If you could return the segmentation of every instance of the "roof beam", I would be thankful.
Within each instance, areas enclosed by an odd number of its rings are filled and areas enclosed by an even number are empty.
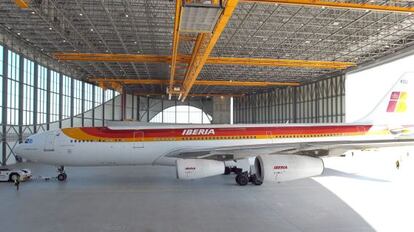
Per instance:
[[[282,59],[260,58],[246,58],[224,57],[209,57],[207,63],[210,64],[222,64],[233,65],[258,66],[281,67],[291,67],[310,68],[333,69],[344,69],[356,65],[355,63],[351,62],[327,61],[298,60]]]
[[[170,101],[173,90],[174,79],[175,73],[175,69],[177,61],[178,50],[179,44],[179,27],[181,19],[182,1],[180,0],[176,0],[175,17],[174,26],[173,37],[172,52],[171,61],[170,78],[168,92]]]
[[[256,3],[263,3],[280,4],[308,6],[323,7],[350,9],[368,10],[377,11],[389,12],[406,13],[414,13],[414,7],[406,7],[387,5],[380,5],[360,3],[336,2],[331,1],[313,0],[240,0],[241,2]]]
[[[286,86],[298,86],[301,84],[298,82],[277,82],[245,81],[234,81],[212,80],[196,80],[194,85],[205,86],[234,86],[257,87],[263,87]],[[126,85],[165,85],[169,83],[169,80],[165,79],[134,79],[112,78],[89,78],[88,81],[95,82],[101,85],[106,85],[103,83],[118,83]],[[182,81],[176,81],[173,83],[182,83]]]
[[[154,63],[170,63],[171,59],[171,56],[153,55],[126,54],[116,54],[94,53],[55,53],[54,56],[57,59],[63,61],[82,61],[105,62],[133,62]]]
[[[194,94],[189,94],[188,97],[216,97],[214,96],[221,97],[241,97],[245,95],[246,94],[237,93],[237,94],[219,93],[198,93]],[[164,96],[165,94],[166,93],[156,92],[133,92],[132,94],[136,96],[148,96],[146,97],[153,96]]]
[[[225,57],[208,57],[205,64],[237,65],[256,66],[281,67],[315,68],[320,69],[344,69],[357,65],[353,62],[329,61],[297,60],[262,58],[247,58]],[[64,61],[85,61],[92,62],[90,61],[99,62],[131,62],[154,63],[171,63],[171,56],[153,55],[127,54],[103,54],[81,53],[57,53],[53,56],[59,60]],[[184,55],[178,55],[177,58],[178,63],[183,63],[187,64],[191,62],[191,57]]]
[[[199,48],[193,50],[192,61],[189,66],[183,83],[181,92],[180,96],[182,101],[184,101],[188,95],[194,83],[205,64],[209,56],[220,36],[222,32],[226,26],[232,15],[234,10],[238,4],[238,0],[227,0],[223,11],[218,20],[212,33],[210,34],[200,34],[198,40],[200,40]],[[197,46],[197,40],[196,43]]]
[[[17,5],[22,9],[26,9],[30,6],[29,5],[25,0],[15,0],[16,5]]]

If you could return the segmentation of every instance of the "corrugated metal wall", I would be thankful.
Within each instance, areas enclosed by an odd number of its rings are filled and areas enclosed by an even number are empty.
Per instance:
[[[317,82],[298,87],[291,87],[280,89],[276,89],[270,92],[248,95],[234,99],[234,122],[237,123],[335,123],[344,122],[345,118],[345,76],[341,76]]]

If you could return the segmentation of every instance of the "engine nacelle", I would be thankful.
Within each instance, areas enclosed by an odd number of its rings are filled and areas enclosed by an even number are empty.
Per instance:
[[[255,162],[256,175],[261,181],[266,182],[274,181],[275,182],[280,182],[293,180],[315,176],[319,175],[323,172],[324,168],[324,164],[322,159],[314,157],[297,155],[261,155],[256,157]]]
[[[224,162],[220,161],[213,160],[195,159],[179,159],[176,161],[177,179],[196,179],[223,174],[224,174],[225,168]]]

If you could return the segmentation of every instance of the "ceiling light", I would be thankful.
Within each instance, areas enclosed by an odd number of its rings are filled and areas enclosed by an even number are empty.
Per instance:
[[[63,40],[64,44],[66,41],[67,40]]]
[[[332,24],[336,26],[340,24],[339,22],[333,22],[334,23]]]
[[[107,54],[109,51],[110,50],[106,50]]]
[[[83,16],[83,14],[81,13],[79,13],[79,16]]]
[[[32,11],[31,14],[35,14],[35,11]]]
[[[134,40],[134,44],[137,44],[136,40],[135,42]]]
[[[92,32],[95,30],[92,28],[89,30]]]
[[[310,43],[310,41],[305,41],[305,43]]]
[[[125,17],[128,18],[130,16],[127,14],[125,14]]]
[[[16,34],[20,36],[22,34],[19,32]]]
[[[327,7],[323,6],[322,5],[322,9],[325,9]]]
[[[371,10],[365,10],[365,12],[369,12]]]
[[[49,30],[52,30],[54,28],[50,27],[49,26]]]

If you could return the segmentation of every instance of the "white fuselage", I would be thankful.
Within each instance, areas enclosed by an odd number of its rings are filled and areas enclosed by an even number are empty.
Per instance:
[[[342,140],[355,141],[377,139],[389,139],[393,137],[391,134],[381,135],[358,135],[332,136],[316,137],[278,137],[273,136],[256,138],[236,137],[228,136],[223,139],[215,139],[214,136],[208,139],[192,140],[170,140],[161,138],[156,141],[133,141],[129,142],[123,141],[81,141],[77,141],[63,133],[62,130],[54,130],[45,132],[30,136],[26,141],[15,148],[15,153],[31,161],[56,165],[75,166],[100,166],[123,165],[146,165],[150,164],[167,165],[175,165],[166,157],[188,151],[207,150],[215,148],[230,147],[241,147],[247,145],[252,145],[259,146],[265,144],[275,144],[298,143],[321,141],[338,141]],[[183,129],[182,135],[186,136],[187,130]],[[252,152],[251,156],[260,155]],[[244,152],[248,153],[249,149]]]

